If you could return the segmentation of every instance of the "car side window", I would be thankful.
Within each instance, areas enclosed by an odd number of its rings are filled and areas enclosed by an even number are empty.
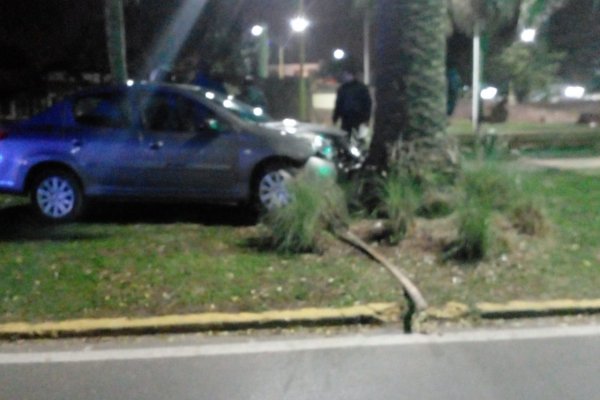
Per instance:
[[[217,119],[211,110],[182,96],[163,93],[153,93],[140,98],[142,124],[144,129],[154,131],[186,132],[199,132],[212,129],[211,122]]]
[[[114,94],[101,94],[88,96],[77,99],[74,104],[73,111],[75,121],[79,124],[96,127],[117,128],[125,128],[130,126],[131,122],[129,105],[126,96]]]

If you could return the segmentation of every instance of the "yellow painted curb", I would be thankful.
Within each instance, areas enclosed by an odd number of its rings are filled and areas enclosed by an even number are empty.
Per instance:
[[[540,301],[513,301],[501,304],[482,302],[476,304],[475,309],[483,318],[508,317],[528,316],[529,315],[557,315],[600,312],[600,299],[588,300],[577,300],[564,299],[560,300]]]
[[[259,313],[211,313],[176,315],[142,318],[110,318],[69,320],[54,322],[32,323],[25,323],[21,322],[0,324],[0,337],[46,337],[88,335],[96,333],[105,333],[114,334],[131,332],[199,330],[269,325],[281,325],[305,323],[314,323],[341,322],[354,320],[386,322],[398,318],[400,311],[400,306],[395,303],[374,303],[365,305],[342,308],[307,308],[294,310],[271,311]]]
[[[429,307],[425,312],[425,316],[427,319],[444,320],[455,320],[463,318],[467,316],[470,312],[469,306],[465,304],[457,302],[448,302],[442,307]]]

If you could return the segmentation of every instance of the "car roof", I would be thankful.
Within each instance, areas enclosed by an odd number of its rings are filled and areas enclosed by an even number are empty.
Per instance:
[[[128,91],[135,90],[139,88],[144,88],[152,90],[159,90],[163,89],[187,92],[201,92],[205,89],[199,86],[188,84],[158,82],[136,81],[132,83],[112,84],[97,85],[80,90],[72,94],[72,96],[77,97],[99,93],[103,93],[117,91]]]

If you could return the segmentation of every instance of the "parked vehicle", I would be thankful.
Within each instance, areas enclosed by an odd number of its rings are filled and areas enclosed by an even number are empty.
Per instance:
[[[306,125],[286,121],[279,124],[259,119],[261,111],[226,97],[222,98],[200,87],[160,83],[138,83],[125,85],[93,88],[70,96],[30,119],[0,129],[0,193],[30,196],[34,209],[44,219],[57,222],[72,220],[79,216],[89,198],[152,200],[199,200],[209,202],[249,202],[268,209],[285,204],[289,199],[287,184],[291,175],[300,170],[308,170],[321,175],[335,175],[334,154],[331,137],[337,134],[330,132],[328,137]]]
[[[206,98],[212,101],[219,107],[225,107],[229,111],[234,113],[240,118],[253,123],[258,124],[271,129],[288,132],[294,134],[302,134],[304,133],[317,134],[331,141],[333,153],[331,155],[335,161],[339,172],[344,173],[348,173],[361,168],[366,156],[365,142],[361,141],[356,138],[349,138],[346,132],[338,128],[317,124],[300,122],[292,119],[275,120],[270,116],[260,107],[253,107],[233,97],[201,88]]]

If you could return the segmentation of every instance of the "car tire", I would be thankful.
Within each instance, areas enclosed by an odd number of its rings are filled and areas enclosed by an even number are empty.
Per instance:
[[[47,222],[58,223],[73,221],[80,215],[83,208],[83,193],[78,180],[73,174],[65,170],[59,169],[49,169],[40,173],[34,178],[30,193],[31,203],[37,215],[43,220]]]
[[[288,166],[277,164],[271,164],[262,170],[256,180],[254,191],[254,201],[257,208],[261,211],[267,211],[282,207],[288,204],[291,200],[291,194],[289,185],[294,174],[293,169]]]

